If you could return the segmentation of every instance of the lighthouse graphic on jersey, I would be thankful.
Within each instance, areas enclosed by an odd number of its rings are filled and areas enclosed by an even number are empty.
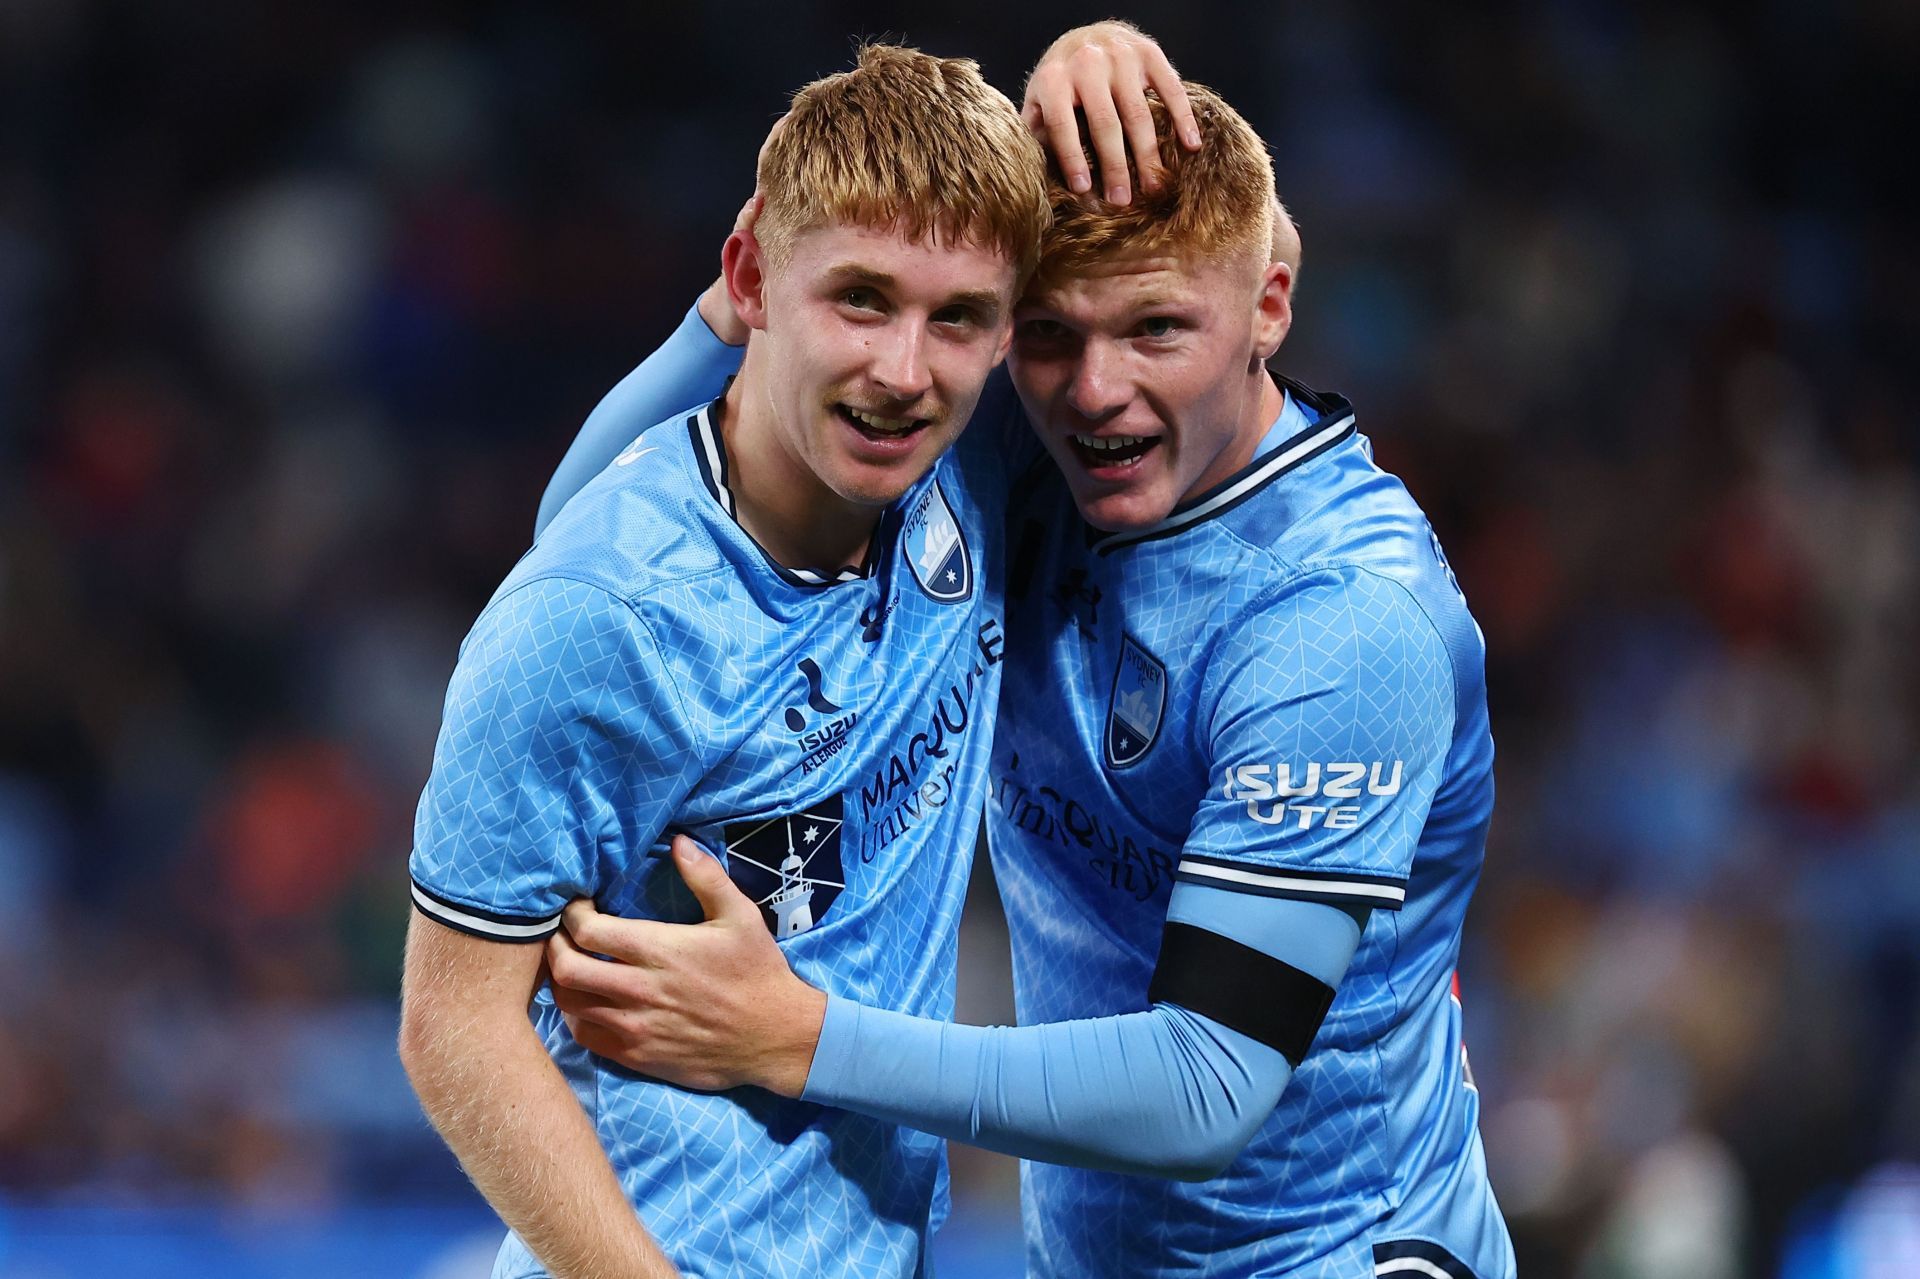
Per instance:
[[[810,905],[815,887],[804,875],[804,862],[797,852],[790,850],[780,866],[781,888],[763,904],[774,916],[772,927],[776,938],[781,939],[809,930],[814,923]]]
[[[758,904],[766,924],[776,939],[785,940],[810,930],[820,922],[844,886],[840,854],[840,833],[844,818],[841,800],[837,794],[798,813],[730,824],[724,829],[729,875],[744,894]]]

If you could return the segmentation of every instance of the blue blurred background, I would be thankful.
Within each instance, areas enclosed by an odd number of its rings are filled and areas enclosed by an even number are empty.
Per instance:
[[[491,3],[0,0],[0,873],[12,922],[0,931],[0,1276],[484,1276],[498,1231],[416,1110],[392,1051],[409,826],[459,637],[527,540],[543,482],[597,396],[664,335],[712,273],[762,135],[792,87],[847,64],[854,36],[895,33],[940,53],[971,53],[1010,95],[1051,37],[1106,8]],[[1218,86],[1266,136],[1307,248],[1286,372],[1352,398],[1379,451],[1431,512],[1487,635],[1502,797],[1461,974],[1491,1165],[1527,1275],[1695,1279],[1920,1275],[1920,607],[1920,172],[1901,138],[1920,120],[1920,7],[1900,1],[1385,3],[1176,6],[1133,13],[1190,76]],[[948,1278],[1018,1271],[1012,1165],[957,1150],[958,1221],[945,1238]],[[1009,1016],[998,909],[984,881],[969,912],[963,1016]]]

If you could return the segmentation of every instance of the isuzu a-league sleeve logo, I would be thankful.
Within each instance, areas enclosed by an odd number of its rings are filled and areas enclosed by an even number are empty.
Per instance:
[[[1106,760],[1110,768],[1124,768],[1140,760],[1153,744],[1161,727],[1165,706],[1167,678],[1165,667],[1144,648],[1129,637],[1123,636],[1123,646],[1115,673],[1105,737]]]
[[[727,825],[724,830],[729,875],[742,892],[759,906],[764,920],[776,939],[785,939],[810,930],[820,922],[844,886],[840,846],[843,812],[842,799],[837,793],[799,813]]]
[[[972,590],[972,569],[969,552],[959,526],[937,481],[929,487],[906,518],[902,541],[912,572],[922,588],[933,599],[945,603],[959,602],[969,597]]]

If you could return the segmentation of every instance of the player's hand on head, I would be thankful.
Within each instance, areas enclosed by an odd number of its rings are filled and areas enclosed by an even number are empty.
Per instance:
[[[547,951],[556,1001],[578,1041],[589,1050],[639,1072],[692,1088],[710,1090],[750,1084],[795,1097],[803,1089],[825,1010],[825,995],[795,976],[769,932],[758,907],[738,890],[719,863],[684,836],[674,837],[674,861],[707,915],[704,924],[685,925],[607,916],[585,900],[569,904]]]
[[[1093,189],[1093,178],[1079,136],[1075,107],[1084,112],[1106,200],[1117,205],[1131,203],[1132,188],[1127,159],[1131,150],[1143,192],[1157,191],[1165,176],[1145,90],[1152,88],[1166,105],[1183,146],[1196,151],[1201,141],[1187,93],[1166,55],[1152,39],[1128,24],[1108,21],[1074,29],[1053,42],[1028,79],[1022,111],[1026,123],[1056,157],[1070,189],[1083,194]]]

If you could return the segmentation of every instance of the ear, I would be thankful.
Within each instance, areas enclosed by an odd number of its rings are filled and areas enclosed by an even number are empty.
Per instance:
[[[1291,327],[1291,292],[1293,284],[1293,270],[1286,262],[1270,262],[1265,266],[1260,289],[1256,298],[1253,336],[1255,354],[1260,363],[1271,357],[1284,341]]]
[[[750,329],[766,329],[766,253],[749,228],[733,231],[726,241],[722,257],[722,274],[734,311]]]
[[[1014,324],[1010,317],[1002,321],[1002,330],[996,348],[993,364],[996,368],[1005,360],[1009,352],[1014,330]]]

